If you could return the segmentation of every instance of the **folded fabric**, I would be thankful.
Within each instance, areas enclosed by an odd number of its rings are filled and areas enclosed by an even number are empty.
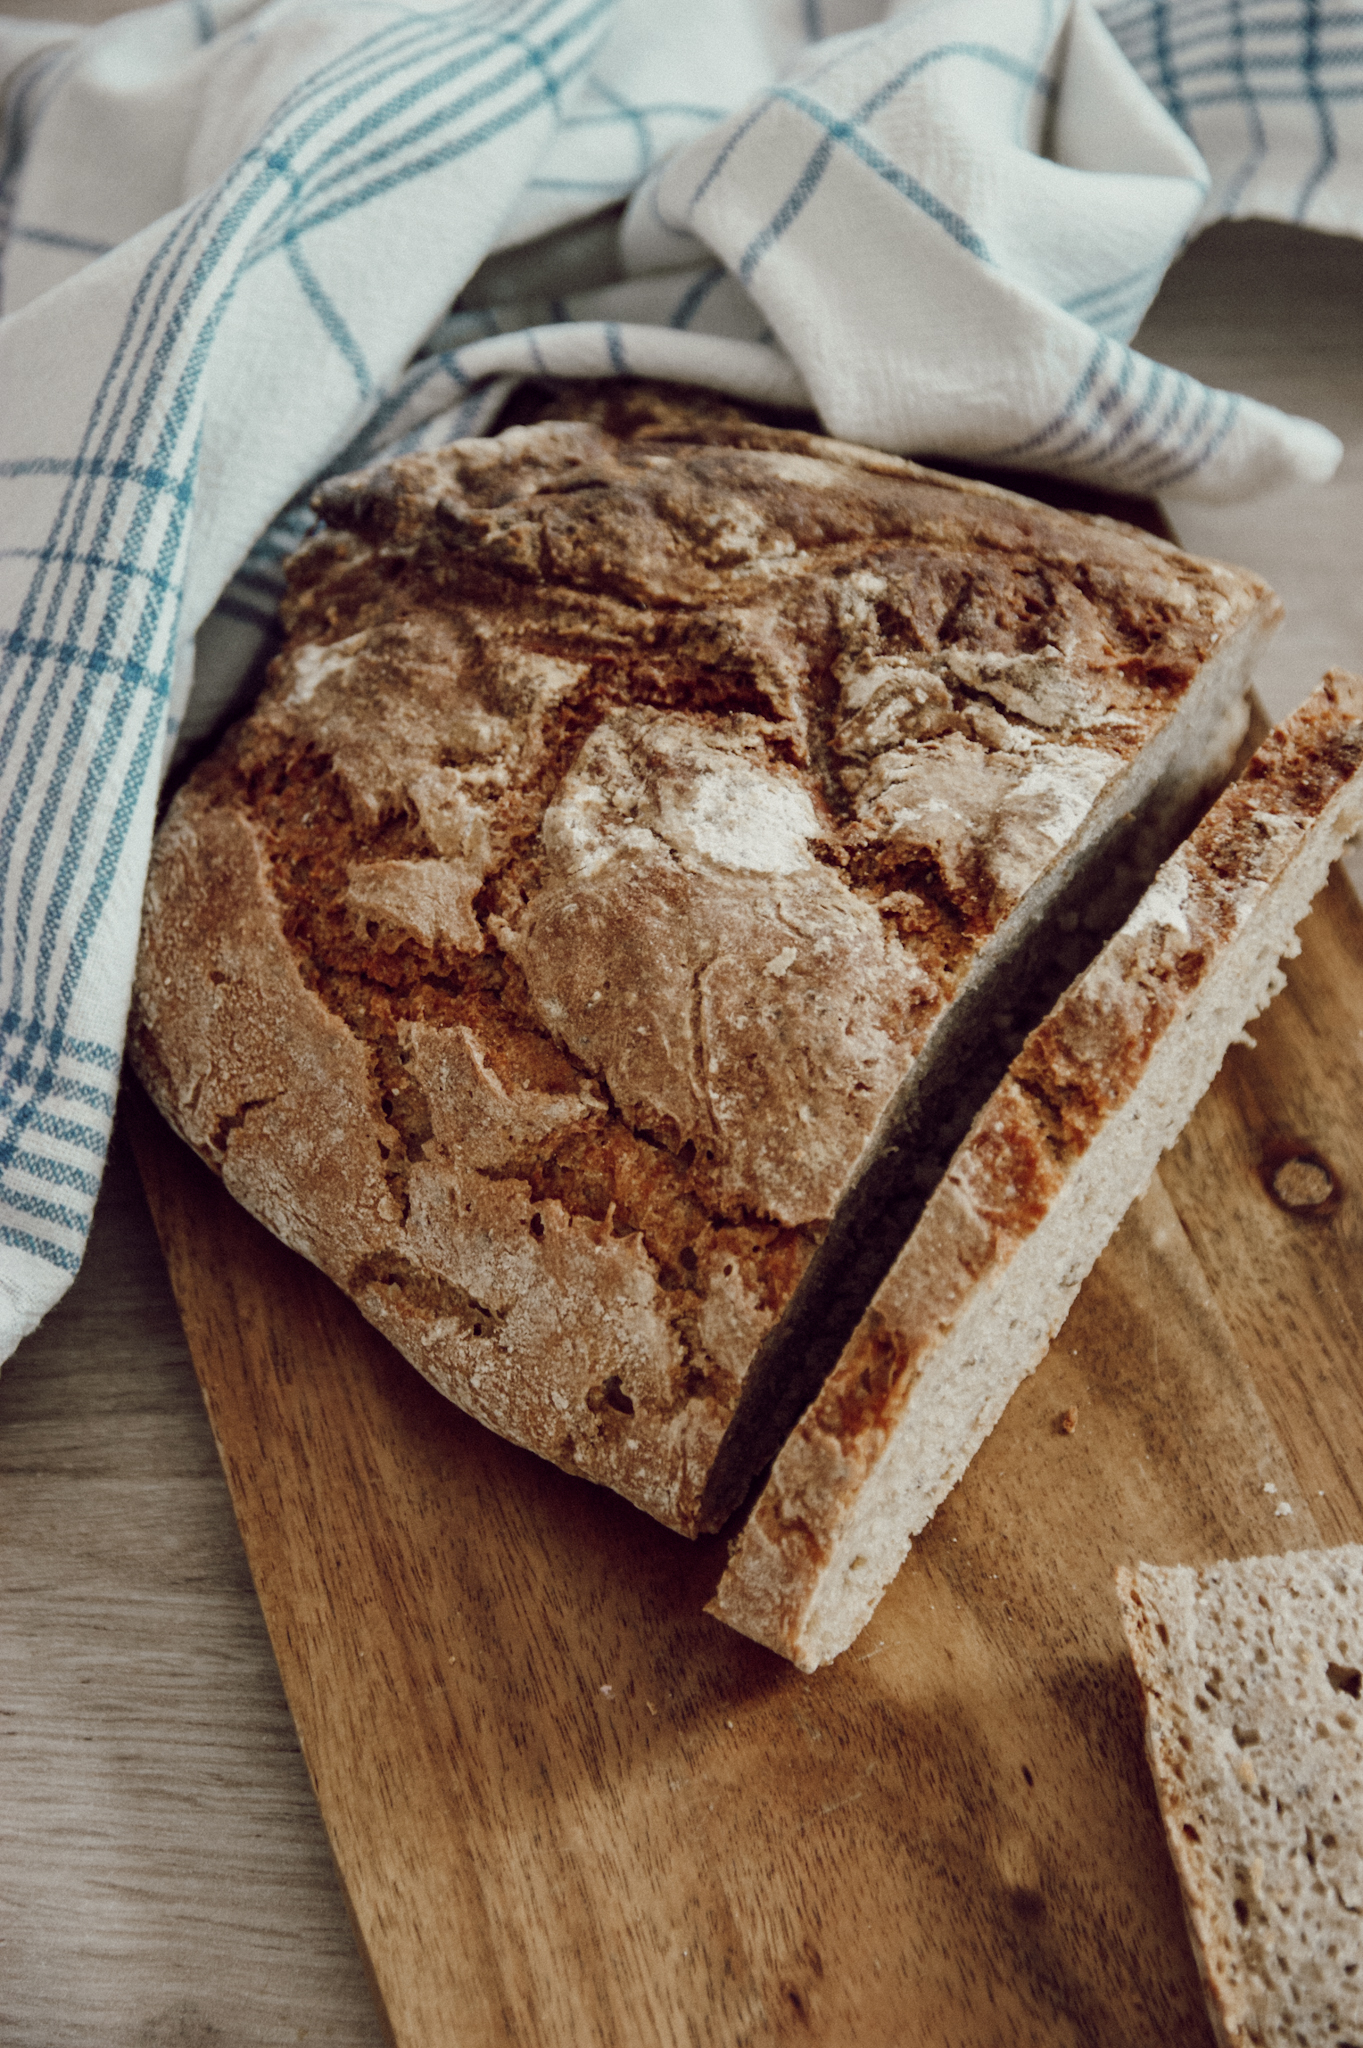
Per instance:
[[[927,0],[891,11],[786,0],[482,0],[397,7],[386,0],[178,0],[79,36],[59,25],[0,22],[5,144],[0,164],[0,1244],[0,1357],[52,1303],[79,1262],[107,1142],[156,789],[169,738],[217,718],[268,645],[281,556],[307,526],[306,493],[321,474],[484,428],[522,374],[664,375],[819,412],[830,431],[891,448],[1061,471],[1121,487],[1228,496],[1331,471],[1340,451],[1326,431],[1148,363],[1126,345],[1181,239],[1210,206],[1285,194],[1303,216],[1356,227],[1362,58],[1303,0],[1292,73],[1277,28],[1246,36],[1255,0],[1189,1],[1176,36],[1156,0],[1113,15],[1142,80],[1085,0]],[[1232,154],[1243,140],[1203,88],[1209,49],[1234,69],[1252,164],[1204,163],[1179,123]],[[1290,78],[1315,141],[1272,93]]]

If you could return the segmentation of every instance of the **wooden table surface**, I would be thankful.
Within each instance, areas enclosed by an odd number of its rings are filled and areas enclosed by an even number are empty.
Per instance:
[[[258,2048],[307,2040],[364,2048],[383,2040],[254,1592],[156,1241],[126,1147],[116,1141],[86,1265],[67,1299],[8,1365],[0,1382],[0,1463],[3,1467],[0,1598],[6,1741],[0,1766],[0,2038],[11,2048]],[[1174,509],[1188,545],[1244,561],[1268,576],[1287,600],[1290,619],[1260,678],[1270,713],[1281,715],[1331,662],[1363,668],[1363,245],[1252,224],[1213,231],[1172,274],[1141,340],[1151,354],[1328,422],[1350,447],[1337,482],[1246,507]]]

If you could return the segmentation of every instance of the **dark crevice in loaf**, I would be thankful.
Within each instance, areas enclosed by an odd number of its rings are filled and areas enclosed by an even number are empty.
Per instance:
[[[694,1145],[672,1149],[655,1134],[631,1127],[616,1112],[566,1129],[528,1156],[483,1171],[489,1179],[523,1181],[535,1203],[553,1199],[568,1213],[609,1224],[614,1236],[640,1235],[665,1291],[694,1294],[699,1291],[697,1244],[708,1239],[721,1257],[727,1252],[757,1278],[763,1307],[773,1309],[781,1305],[816,1240],[816,1234],[743,1211],[728,1213],[710,1207],[699,1197]]]
[[[1164,858],[1192,827],[1215,793],[1209,788],[1166,817],[1158,838],[1141,816],[1120,817],[1052,900],[1045,918],[988,980],[967,983],[948,1008],[886,1118],[881,1146],[844,1200],[782,1318],[765,1341],[743,1383],[738,1407],[710,1472],[699,1516],[702,1529],[718,1529],[732,1516],[832,1371],[871,1300],[915,1228],[963,1137],[1002,1081],[1027,1039],[1134,909]]]
[[[504,1327],[505,1317],[444,1277],[429,1273],[398,1253],[392,1252],[360,1261],[346,1277],[347,1290],[359,1301],[372,1291],[381,1296],[387,1292],[399,1294],[407,1304],[435,1318],[456,1320],[475,1338],[491,1337]]]

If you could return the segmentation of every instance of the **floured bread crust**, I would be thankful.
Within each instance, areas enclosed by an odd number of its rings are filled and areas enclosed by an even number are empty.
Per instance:
[[[1032,1034],[975,1122],[819,1394],[790,1435],[737,1542],[710,1612],[810,1671],[848,1646],[866,1623],[917,1534],[965,1469],[1019,1384],[1038,1365],[1094,1260],[1214,1075],[1228,1045],[1282,984],[1278,963],[1332,859],[1363,820],[1363,680],[1336,674],[1273,736],[1162,869],[1122,928]]]
[[[1344,2048],[1363,2039],[1363,1716],[1358,1705],[1363,1663],[1363,1546],[1170,1568],[1141,1565],[1117,1574],[1123,1621],[1145,1707],[1147,1751],[1213,2020],[1223,2048]]]
[[[790,1298],[920,1047],[982,948],[1167,719],[1208,657],[1272,602],[1258,583],[1115,524],[1064,514],[889,457],[636,390],[613,425],[555,420],[399,461],[324,490],[324,529],[293,560],[286,644],[257,709],[176,798],[153,859],[135,1001],[133,1057],[163,1111],[253,1213],[329,1272],[441,1391],[493,1427],[694,1534],[705,1481],[750,1360]]]

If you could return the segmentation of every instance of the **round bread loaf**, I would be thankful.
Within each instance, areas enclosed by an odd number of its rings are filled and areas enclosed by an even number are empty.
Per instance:
[[[639,392],[612,395],[608,422],[550,420],[407,459],[327,487],[316,502],[324,524],[291,564],[285,648],[257,708],[177,796],[156,844],[135,997],[133,1057],[159,1106],[250,1210],[333,1276],[437,1387],[491,1426],[689,1533],[721,1516],[705,1489],[755,1357],[764,1356],[840,1206],[892,1135],[895,1104],[953,1003],[991,961],[1003,961],[1163,774],[1187,783],[1175,730],[1200,758],[1192,778],[1223,773],[1241,724],[1245,666],[1276,607],[1261,585],[1131,530],[733,413]]]

